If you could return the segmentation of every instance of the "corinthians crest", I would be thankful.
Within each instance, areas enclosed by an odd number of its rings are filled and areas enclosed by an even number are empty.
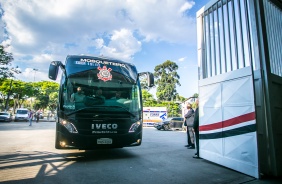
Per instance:
[[[99,79],[104,81],[105,82],[112,79],[112,76],[110,72],[111,71],[113,70],[110,68],[106,69],[108,68],[105,66],[102,67],[104,68],[98,67],[99,73],[97,74],[98,78]]]

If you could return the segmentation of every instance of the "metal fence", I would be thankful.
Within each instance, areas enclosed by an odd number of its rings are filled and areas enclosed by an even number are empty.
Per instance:
[[[251,38],[251,34],[249,21],[248,2],[247,0],[221,0],[216,2],[206,10],[204,12],[202,16],[203,20],[202,19],[203,45],[202,51],[201,69],[200,78],[202,79],[214,76],[246,67],[251,65],[252,51]]]

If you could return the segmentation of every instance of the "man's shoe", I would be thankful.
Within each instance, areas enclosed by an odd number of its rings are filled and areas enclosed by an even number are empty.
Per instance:
[[[196,155],[194,156],[192,157],[196,159],[201,159],[198,155]]]
[[[190,145],[186,145],[183,147],[190,147]]]
[[[195,149],[195,147],[194,146],[190,146],[186,149]]]

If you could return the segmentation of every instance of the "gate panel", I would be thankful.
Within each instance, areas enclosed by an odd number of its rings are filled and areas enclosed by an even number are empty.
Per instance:
[[[241,69],[206,79],[200,81],[199,86],[199,101],[200,117],[200,156],[203,158],[238,171],[258,178],[258,168],[257,145],[256,127],[253,83],[251,67],[248,67]]]

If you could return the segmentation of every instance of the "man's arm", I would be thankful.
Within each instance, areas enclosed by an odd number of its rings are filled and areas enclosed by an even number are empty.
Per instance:
[[[191,117],[193,114],[194,112],[191,108],[184,116],[186,119]]]

